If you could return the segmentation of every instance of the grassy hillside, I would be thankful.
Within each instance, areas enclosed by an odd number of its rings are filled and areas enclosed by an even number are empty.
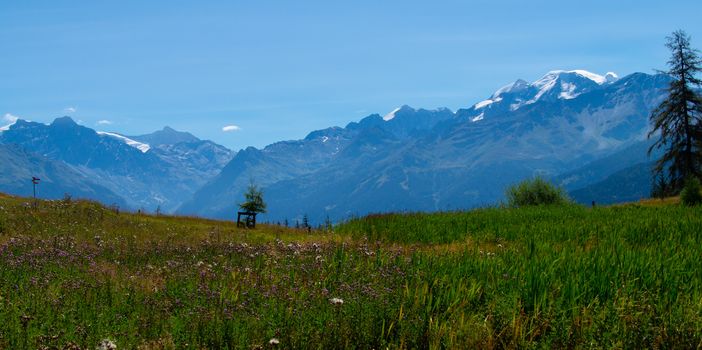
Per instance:
[[[521,347],[692,348],[702,346],[702,270],[699,263],[702,238],[702,209],[659,203],[588,209],[580,207],[520,209],[488,209],[462,213],[376,215],[353,220],[335,228],[336,233],[306,232],[265,225],[255,230],[237,229],[233,223],[190,218],[162,217],[117,213],[90,202],[41,202],[36,210],[20,198],[0,196],[0,349],[33,348],[93,348],[104,339],[111,339],[120,348],[509,348]]]

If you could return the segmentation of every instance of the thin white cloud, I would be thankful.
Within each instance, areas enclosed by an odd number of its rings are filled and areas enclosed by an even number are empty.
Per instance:
[[[64,113],[75,113],[77,109],[74,107],[68,107],[64,108]]]
[[[1,126],[0,127],[0,131],[10,130],[9,129],[9,127],[15,123],[19,118],[16,116],[6,112],[2,118],[2,124],[6,124]]]
[[[109,125],[113,124],[113,122],[109,120],[100,120],[95,123],[98,125]]]
[[[239,126],[235,125],[226,125],[228,126],[224,126],[222,129],[223,132],[227,132],[238,131],[242,129]]]

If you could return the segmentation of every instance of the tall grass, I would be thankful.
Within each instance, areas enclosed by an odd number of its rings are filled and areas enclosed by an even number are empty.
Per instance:
[[[499,346],[520,346],[540,342],[563,347],[575,344],[598,344],[605,347],[639,348],[655,345],[693,347],[700,346],[702,318],[702,269],[699,261],[702,238],[702,211],[678,206],[631,206],[590,209],[576,206],[511,209],[486,209],[463,213],[458,212],[433,214],[375,215],[350,221],[340,226],[337,231],[354,237],[389,243],[413,244],[420,243],[433,247],[422,264],[423,280],[448,281],[443,287],[427,291],[435,300],[447,296],[458,305],[474,300],[473,293],[462,293],[463,297],[452,297],[451,291],[457,287],[469,290],[479,289],[479,302],[468,306],[474,317],[484,316],[485,336]],[[455,253],[437,256],[442,251]]]
[[[103,339],[111,339],[121,348],[272,348],[269,339],[279,339],[281,348],[490,348],[541,347],[696,348],[702,340],[702,272],[699,266],[702,221],[700,209],[677,206],[646,207],[485,209],[467,213],[379,215],[353,220],[335,228],[337,234],[301,232],[267,225],[254,231],[239,229],[230,223],[196,219],[117,214],[92,203],[43,202],[38,209],[27,208],[19,199],[0,197],[0,348],[93,348]],[[343,304],[329,302],[333,298],[343,299]]]

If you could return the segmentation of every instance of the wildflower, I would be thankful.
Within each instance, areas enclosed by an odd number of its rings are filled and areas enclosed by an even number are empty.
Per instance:
[[[96,346],[96,350],[113,350],[117,349],[117,345],[112,340],[108,339],[104,339]]]
[[[280,341],[276,338],[272,338],[269,340],[269,344],[272,345],[279,345]]]
[[[344,301],[343,299],[339,298],[332,298],[328,301],[333,305],[343,305]]]
[[[21,323],[23,328],[26,330],[27,327],[29,322],[30,321],[34,319],[34,317],[27,315],[22,315],[20,318]]]

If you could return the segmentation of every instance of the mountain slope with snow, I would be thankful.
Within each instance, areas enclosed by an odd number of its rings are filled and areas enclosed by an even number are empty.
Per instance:
[[[97,131],[97,135],[103,135],[111,137],[121,141],[128,145],[137,149],[144,153],[148,152],[150,150],[151,146],[148,144],[136,141],[125,136],[115,133],[101,131]]]
[[[553,71],[531,84],[520,79],[496,91],[490,98],[454,113],[445,109],[430,111],[401,107],[384,116],[373,115],[344,127],[310,133],[316,138],[288,142],[295,145],[294,151],[269,146],[261,150],[250,148],[236,156],[213,181],[204,187],[179,209],[180,213],[227,218],[237,209],[233,199],[240,198],[250,178],[262,185],[269,207],[268,220],[299,219],[305,214],[317,222],[328,216],[334,220],[374,212],[414,210],[449,210],[494,204],[501,199],[506,185],[536,174],[555,176],[620,151],[645,139],[648,129],[648,116],[664,95],[668,79],[660,75],[634,74],[618,79],[614,74],[598,75],[580,71]],[[326,154],[311,142],[320,138],[340,140]],[[309,156],[313,149],[324,157]]]
[[[147,135],[128,136],[114,131],[96,131],[77,124],[69,117],[59,118],[49,125],[4,117],[10,125],[0,130],[0,142],[8,159],[27,158],[22,166],[5,166],[5,182],[26,191],[27,169],[51,177],[43,189],[66,189],[110,204],[118,198],[128,207],[150,210],[161,207],[161,211],[231,219],[251,179],[262,186],[269,210],[262,220],[301,219],[305,214],[316,223],[328,217],[334,220],[375,212],[418,210],[432,211],[461,209],[494,204],[502,199],[505,186],[536,174],[554,178],[582,197],[600,195],[622,178],[623,169],[647,161],[639,154],[649,129],[648,116],[665,94],[669,80],[666,76],[637,73],[620,78],[611,73],[601,75],[579,70],[549,72],[534,82],[518,80],[499,89],[487,98],[455,112],[444,108],[430,110],[401,106],[384,115],[374,114],[345,126],[313,131],[303,139],[277,142],[260,149],[251,147],[236,153],[214,143],[168,127]],[[62,169],[70,178],[58,177],[56,169]],[[625,198],[629,194],[622,192],[612,198]]]
[[[12,145],[30,154],[37,154],[54,163],[34,162],[40,164],[63,163],[79,181],[99,184],[121,198],[120,202],[133,209],[141,208],[154,211],[159,206],[163,212],[171,212],[198,189],[219,172],[224,165],[231,159],[233,153],[224,147],[211,142],[188,137],[186,141],[180,142],[182,138],[177,139],[175,145],[162,142],[151,145],[114,132],[97,131],[77,124],[69,117],[61,117],[48,125],[22,120],[18,120],[0,134],[0,144]],[[105,195],[106,204],[116,202],[111,195]],[[10,172],[5,176],[17,178],[21,175]],[[67,184],[55,183],[59,187]],[[74,194],[80,194],[85,192],[78,191]],[[41,172],[41,168],[34,171]]]
[[[485,108],[499,112],[514,111],[526,105],[534,104],[539,101],[549,101],[574,99],[580,95],[616,82],[619,78],[615,73],[609,72],[604,76],[582,70],[574,70],[568,71],[557,70],[549,72],[539,79],[531,83],[520,79],[499,89],[489,98],[473,105],[472,109],[476,115],[471,120],[484,113]],[[474,121],[483,120],[481,117]]]

